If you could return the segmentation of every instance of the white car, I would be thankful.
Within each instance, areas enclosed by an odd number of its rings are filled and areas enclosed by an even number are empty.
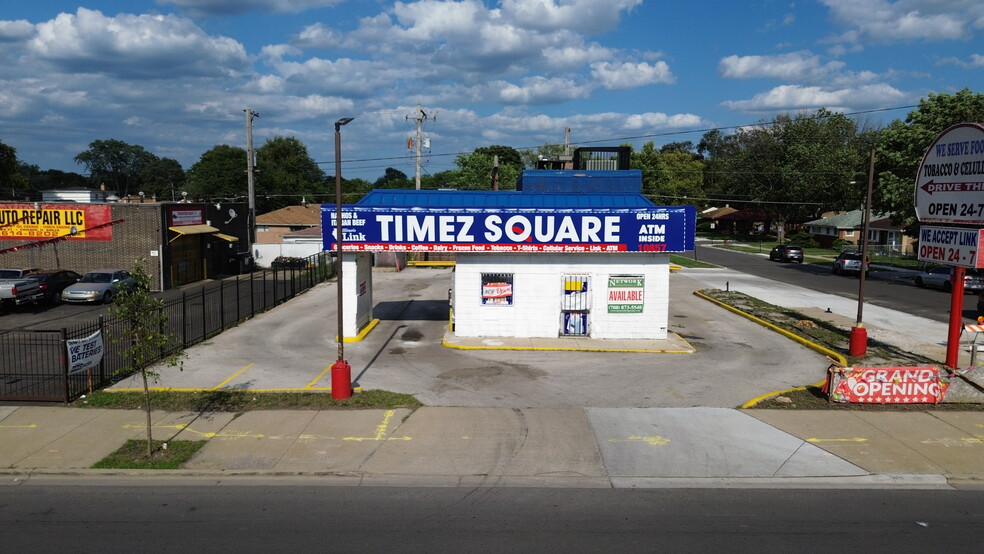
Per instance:
[[[938,288],[948,293],[952,289],[951,278],[954,268],[951,266],[937,266],[916,276],[913,282],[920,287],[927,287]],[[984,290],[984,279],[975,269],[967,268],[964,279],[964,291],[979,294]]]
[[[61,301],[71,303],[90,303],[101,302],[105,304],[110,304],[116,294],[124,290],[133,291],[136,287],[136,281],[126,269],[100,269],[86,273],[78,282],[67,287],[61,292]]]

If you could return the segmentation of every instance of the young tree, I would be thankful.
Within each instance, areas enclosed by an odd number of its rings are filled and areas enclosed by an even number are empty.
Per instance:
[[[136,282],[136,287],[132,290],[118,290],[109,309],[111,315],[120,319],[122,323],[111,337],[112,343],[124,346],[122,351],[125,362],[120,373],[128,374],[139,371],[142,379],[145,401],[147,440],[147,458],[151,457],[153,453],[152,420],[151,400],[149,386],[149,379],[156,379],[160,376],[149,367],[161,358],[162,353],[166,354],[165,360],[166,365],[182,367],[183,352],[175,350],[176,336],[166,331],[169,317],[163,309],[164,302],[151,296],[149,292],[149,276],[144,268],[145,259],[138,259],[131,272]]]

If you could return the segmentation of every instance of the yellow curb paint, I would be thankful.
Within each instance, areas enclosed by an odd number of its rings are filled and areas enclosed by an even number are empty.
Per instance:
[[[864,438],[806,438],[806,442],[814,443],[827,442],[854,442],[856,443],[867,442],[868,439]]]
[[[250,392],[254,393],[275,392],[331,392],[331,387],[313,388],[281,388],[259,389],[230,389],[230,392]],[[218,389],[192,388],[149,387],[149,390],[156,392],[210,392]],[[143,392],[143,388],[134,388],[132,389],[108,389],[104,392]],[[353,387],[353,392],[361,392],[364,390],[360,387]]]
[[[748,313],[710,297],[697,290],[693,294],[779,333],[831,358],[844,366],[848,366],[848,361],[843,355],[806,339]],[[803,390],[809,387],[816,387],[821,386],[825,383],[825,379],[814,384],[769,392],[754,398],[741,405],[741,408],[749,408],[766,399],[788,392]]]
[[[470,350],[504,350],[527,351],[570,351],[593,352],[624,353],[663,354],[693,354],[696,350],[687,340],[675,333],[673,333],[678,339],[692,349],[688,350],[654,349],[614,349],[582,347],[559,347],[507,346],[479,345],[471,346],[459,345],[448,342],[447,339],[442,339],[442,346],[453,349]]]
[[[372,319],[359,333],[359,334],[353,337],[344,337],[344,343],[360,342],[380,323],[380,319]],[[335,338],[336,344],[338,339],[338,335],[336,333]]]
[[[625,439],[608,439],[608,442],[612,443],[635,442],[644,442],[653,446],[662,446],[668,444],[672,440],[661,436],[636,436],[632,435]]]

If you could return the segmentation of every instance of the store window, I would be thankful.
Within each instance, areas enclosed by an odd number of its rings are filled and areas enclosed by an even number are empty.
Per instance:
[[[511,306],[513,303],[513,281],[514,275],[511,273],[484,273],[481,275],[482,289],[482,304],[493,306]]]

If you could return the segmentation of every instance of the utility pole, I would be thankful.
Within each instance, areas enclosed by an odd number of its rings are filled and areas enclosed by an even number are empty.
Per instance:
[[[420,104],[418,104],[416,113],[412,119],[416,122],[415,153],[416,160],[415,167],[415,179],[416,189],[420,191],[421,185],[422,146],[423,148],[422,137],[422,125],[424,121],[436,120],[436,116],[430,117],[423,111]],[[407,120],[411,120],[411,116],[407,115]]]
[[[492,191],[499,191],[499,159],[497,155],[494,155],[493,159],[492,178]]]
[[[252,123],[254,117],[259,117],[259,114],[248,108],[244,110],[246,117],[247,159],[248,205],[248,240],[249,246],[248,251],[248,257],[252,257],[253,244],[255,243],[255,201],[254,178],[254,157]]]

